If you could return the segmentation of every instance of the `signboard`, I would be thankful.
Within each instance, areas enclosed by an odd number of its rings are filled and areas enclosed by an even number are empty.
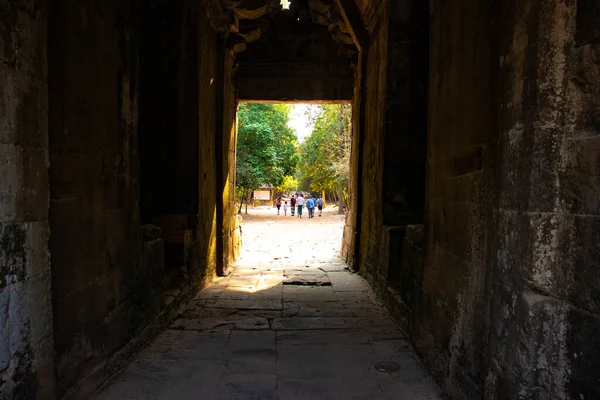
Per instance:
[[[270,192],[269,190],[255,190],[254,193],[253,198],[256,200],[269,200],[271,199]]]

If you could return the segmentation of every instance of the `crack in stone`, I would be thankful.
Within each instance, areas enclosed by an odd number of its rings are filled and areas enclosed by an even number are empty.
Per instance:
[[[285,286],[311,286],[315,287],[324,286],[332,286],[331,282],[327,282],[309,281],[284,281],[283,284]]]

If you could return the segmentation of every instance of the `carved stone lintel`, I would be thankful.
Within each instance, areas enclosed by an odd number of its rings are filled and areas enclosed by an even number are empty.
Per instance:
[[[204,9],[206,18],[206,22],[210,24],[218,33],[220,35],[224,37],[228,34],[229,30],[229,26],[228,19],[222,4],[221,0],[204,0],[200,2],[200,6]]]
[[[241,53],[247,49],[247,45],[245,41],[240,41],[234,43],[231,48],[232,52],[235,54]]]
[[[332,32],[332,38],[336,41],[343,44],[350,45],[354,44],[354,40],[350,35],[343,33],[341,30],[337,29]]]
[[[251,43],[259,39],[260,37],[262,32],[260,27],[257,28],[247,33],[241,33],[238,35],[244,38],[244,39],[247,43]]]
[[[313,9],[311,11],[312,22],[316,24],[321,25],[328,26],[331,21],[331,19],[329,13],[321,13]]]
[[[369,34],[363,22],[361,13],[354,0],[335,0],[335,2],[344,22],[348,29],[358,49],[361,50],[369,43]]]
[[[309,0],[309,8],[316,11],[321,14],[328,14],[330,9],[333,5],[331,2],[329,2],[322,0]]]
[[[229,28],[230,32],[235,33],[239,32],[239,19],[234,13],[230,12],[228,14]]]

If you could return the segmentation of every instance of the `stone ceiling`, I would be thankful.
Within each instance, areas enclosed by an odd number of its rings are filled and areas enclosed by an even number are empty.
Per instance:
[[[335,45],[325,46],[326,51],[331,52],[330,56],[338,58],[353,58],[357,53],[357,49],[346,25],[333,0],[290,0],[290,5],[288,10],[283,9],[279,0],[223,0],[223,5],[227,13],[230,32],[229,39],[229,47],[236,53],[244,52],[253,42],[279,42],[283,39],[294,36],[317,37],[325,30]]]

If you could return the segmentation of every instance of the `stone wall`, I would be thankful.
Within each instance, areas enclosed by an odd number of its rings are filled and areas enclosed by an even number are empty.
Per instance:
[[[217,35],[211,31],[210,25],[205,23],[199,25],[199,36],[200,46],[203,56],[199,58],[200,87],[199,91],[200,105],[199,113],[201,122],[199,135],[200,145],[200,156],[199,160],[200,174],[199,224],[196,237],[205,238],[199,242],[199,261],[207,276],[212,276],[216,273],[217,265],[217,238],[218,234],[217,209],[217,132],[218,128],[217,121],[217,106],[218,84],[216,80],[218,72],[219,58],[219,40]]]
[[[365,65],[364,54],[360,54],[354,74],[354,92],[351,105],[352,115],[351,125],[352,133],[351,138],[349,178],[348,187],[348,196],[347,212],[344,227],[341,248],[341,253],[343,258],[352,269],[357,268],[356,249],[356,243],[358,235],[358,231],[360,210],[362,206],[360,194],[362,181],[359,173],[362,169],[362,144],[364,137],[361,121],[362,111],[361,107],[363,95],[362,91],[365,72]]]
[[[357,266],[368,272],[378,285],[385,287],[388,279],[395,279],[400,266],[403,233],[407,224],[422,223],[424,216],[426,134],[427,94],[427,69],[422,67],[427,64],[427,7],[418,2],[399,1],[394,0],[367,5],[362,3],[364,20],[370,34],[370,43],[364,51],[358,72],[357,80],[365,80],[365,86],[356,88],[353,110],[355,130],[353,146],[353,172],[350,185],[359,193],[353,193],[351,200],[352,207],[347,219],[343,247],[343,252],[348,262],[353,260],[352,242],[358,237],[361,244],[358,251],[364,253]],[[390,259],[394,248],[400,249],[397,264]],[[364,113],[364,122],[357,116]]]
[[[236,88],[239,99],[243,101],[313,101],[317,100],[336,101],[347,101],[352,99],[353,77],[351,65],[352,55],[342,53],[345,48],[333,40],[327,26],[321,26],[313,24],[297,23],[288,12],[282,12],[272,19],[266,33],[258,40],[249,44],[248,49],[238,54],[239,68],[236,74]]]
[[[423,223],[425,202],[427,123],[428,39],[428,6],[421,1],[389,0],[389,19],[386,98],[385,133],[383,152],[384,158],[382,192],[383,223],[388,226],[398,226],[403,228],[408,224]]]
[[[223,171],[221,182],[223,209],[222,227],[223,241],[223,269],[226,270],[237,258],[241,249],[241,223],[237,215],[236,202],[236,151],[237,129],[237,101],[235,92],[233,67],[235,61],[232,53],[226,53],[224,57],[223,80],[223,123],[222,146],[223,157],[221,167]],[[218,271],[222,273],[227,271]]]
[[[223,216],[217,217],[221,192],[218,187],[220,168],[231,171],[230,156],[217,165],[218,152],[231,153],[234,142],[222,139],[222,118],[229,118],[228,129],[234,133],[235,101],[232,88],[224,98],[219,83],[219,73],[225,73],[231,86],[232,64],[223,67],[224,47],[207,2],[202,8],[194,1],[152,1],[141,4],[133,0],[113,5],[87,1],[75,3],[65,0],[52,3],[49,22],[50,162],[52,282],[58,393],[65,393],[85,377],[104,378],[108,371],[98,372],[98,367],[127,349],[131,339],[147,331],[176,296],[192,294],[216,274],[219,261],[229,262],[230,252],[221,257],[223,236],[218,234]],[[89,378],[85,385],[95,385]]]
[[[358,253],[357,267],[372,282],[405,327],[421,355],[450,396],[457,399],[552,398],[597,398],[600,394],[597,370],[598,354],[593,332],[599,328],[598,287],[593,275],[598,261],[598,191],[597,150],[600,73],[598,58],[599,32],[598,5],[584,1],[567,3],[551,0],[540,2],[431,1],[429,61],[423,52],[425,33],[413,30],[417,10],[392,1],[381,7],[360,2],[370,36],[365,74],[366,86],[354,108],[364,112],[364,129],[352,144],[364,144],[353,155],[356,165],[351,184],[358,189],[358,214],[349,213],[344,240],[345,253],[350,260]],[[414,144],[417,153],[425,148],[422,133],[428,125],[426,215],[423,241],[414,226],[404,224],[418,221],[398,208],[397,198],[413,198],[406,209],[419,210],[424,200],[414,167],[424,158],[399,157]],[[424,112],[417,118],[399,111],[405,105],[424,104],[418,87],[405,87],[406,70],[418,74],[419,61],[429,65],[429,111],[427,124]],[[410,55],[410,64],[395,58]],[[360,238],[359,246],[352,248],[353,238]],[[412,49],[401,38],[410,37]]]
[[[494,148],[497,138],[495,119],[493,52],[491,23],[492,13],[490,4],[474,1],[451,5],[437,1],[431,3],[430,80],[427,212],[425,230],[426,262],[420,298],[411,305],[419,308],[413,332],[417,346],[448,392],[455,398],[480,398],[482,394],[481,375],[487,368],[486,345],[489,326],[489,255],[494,233],[490,224],[492,217],[495,182]]]
[[[19,1],[0,4],[0,260],[0,398],[53,398],[67,393],[86,378],[86,387],[77,393],[87,393],[110,372],[104,366],[116,367],[135,347],[135,336],[150,337],[152,324],[173,299],[165,294],[165,251],[174,240],[185,239],[183,292],[193,293],[222,267],[235,259],[239,251],[240,229],[233,206],[235,153],[235,122],[236,100],[233,85],[233,59],[224,46],[223,14],[219,2],[168,1],[103,3],[95,1],[56,0],[50,3]],[[186,224],[183,237],[171,227]],[[161,223],[167,230],[151,225],[147,222]]]
[[[450,396],[457,399],[552,398],[598,398],[597,352],[593,332],[598,329],[597,280],[592,277],[598,256],[598,195],[595,140],[598,134],[598,88],[600,84],[598,62],[598,34],[589,27],[598,25],[597,14],[585,9],[587,2],[566,4],[560,1],[483,3],[469,0],[458,4],[437,1],[431,2],[431,42],[427,212],[425,244],[426,261],[422,276],[419,258],[413,260],[411,288],[403,287],[405,325],[417,347]],[[411,271],[409,256],[405,254],[403,266]]]
[[[317,100],[325,100],[330,102],[347,101],[352,98],[352,72],[347,62],[326,64],[318,63],[306,63],[300,64],[292,63],[285,65],[273,65],[269,63],[253,65],[246,65],[242,62],[238,80],[238,94],[241,100],[251,101],[298,102],[313,102]]]
[[[361,182],[358,196],[361,196],[361,224],[357,227],[360,231],[355,251],[358,251],[357,260],[359,267],[373,279],[378,280],[382,266],[387,266],[386,257],[386,251],[381,245],[385,240],[381,197],[383,182],[383,155],[382,151],[385,138],[385,118],[387,79],[388,33],[388,7],[379,9],[379,12],[368,25],[371,37],[366,56],[364,77],[365,83],[361,97],[365,103],[362,107],[364,121],[360,127],[364,129],[362,141],[362,169],[359,173]]]
[[[46,59],[47,9],[44,3],[19,1],[0,3],[0,398],[52,398],[54,394],[54,356],[53,351],[50,258],[48,248],[49,229],[48,214],[48,135],[47,64]]]
[[[145,3],[141,10],[140,79],[140,135],[141,191],[140,203],[143,222],[151,222],[161,215],[175,215],[198,214],[198,136],[190,133],[199,130],[198,73],[198,16],[186,1],[169,1],[153,0]]]
[[[555,399],[588,399],[600,397],[600,353],[596,331],[600,328],[599,281],[597,275],[600,250],[599,190],[598,169],[600,121],[600,34],[600,5],[596,2],[529,1],[503,4],[498,29],[499,74],[497,176],[496,212],[493,219],[494,241],[490,256],[493,276],[491,284],[489,356],[494,355],[486,378],[485,393],[487,397],[518,395],[531,398],[545,392]]]
[[[139,27],[135,0],[117,3],[99,3],[91,0],[75,2],[65,0],[51,2],[48,29],[49,121],[50,165],[50,209],[52,277],[52,297],[54,309],[54,332],[58,393],[63,393],[100,362],[127,342],[137,330],[147,322],[147,282],[140,281],[141,242],[139,232],[138,95],[138,43]]]

